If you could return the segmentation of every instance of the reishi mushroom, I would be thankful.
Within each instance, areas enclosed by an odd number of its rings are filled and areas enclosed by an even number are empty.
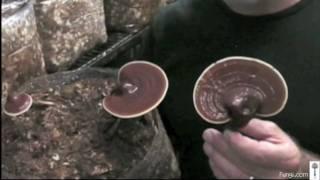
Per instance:
[[[219,124],[230,123],[231,127],[243,127],[252,117],[270,117],[275,115],[284,109],[288,98],[288,89],[285,81],[279,71],[269,64],[261,60],[248,57],[235,56],[220,60],[206,68],[199,77],[195,85],[193,93],[193,102],[196,110],[203,120],[213,124]]]
[[[160,67],[155,64],[149,62],[143,61],[131,61],[120,68],[118,72],[117,86],[110,95],[106,96],[103,100],[102,104],[104,109],[112,115],[121,118],[125,119],[138,117],[143,115],[149,112],[155,108],[161,103],[165,96],[168,88],[168,81],[167,77],[165,73]]]
[[[22,114],[28,111],[32,105],[33,101],[32,97],[29,94],[23,93],[16,95],[9,95],[3,111],[6,115],[11,116],[17,116]]]

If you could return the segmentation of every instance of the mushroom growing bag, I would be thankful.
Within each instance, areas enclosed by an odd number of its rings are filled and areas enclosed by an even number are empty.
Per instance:
[[[158,9],[166,4],[166,0],[105,0],[105,9],[107,25],[118,30],[120,30],[124,29],[133,25],[140,26],[142,26],[150,22],[150,21],[155,13]]]
[[[35,0],[35,9],[39,34],[40,35],[44,54],[44,58],[47,65],[47,70],[50,72],[65,70],[72,65],[75,60],[81,56],[85,52],[97,45],[107,41],[107,35],[103,5],[103,0]]]
[[[12,1],[6,0],[2,0],[1,13],[1,60],[2,90],[2,105],[5,103],[8,91],[13,91],[26,81],[34,77],[39,76],[45,73],[45,66],[37,29],[33,6],[28,0],[18,0]]]
[[[2,151],[1,157],[2,161],[1,179],[123,179],[148,179],[152,178],[165,179],[176,179],[180,177],[180,168],[170,140],[164,127],[160,115],[156,109],[140,117],[128,119],[119,119],[106,112],[101,105],[104,96],[110,94],[117,77],[117,69],[88,68],[83,70],[59,72],[31,80],[24,84],[19,90],[32,96],[34,105],[25,113],[19,116],[3,116],[1,143]],[[113,126],[117,120],[119,122],[118,126]]]

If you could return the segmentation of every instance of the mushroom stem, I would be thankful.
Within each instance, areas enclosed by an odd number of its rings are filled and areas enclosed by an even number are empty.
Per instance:
[[[121,119],[117,118],[116,119],[109,128],[105,138],[108,140],[109,140],[114,136],[118,129],[119,125],[121,121]]]
[[[240,128],[246,125],[255,115],[257,111],[259,111],[260,106],[262,102],[262,95],[256,90],[250,88],[246,88],[245,91],[236,88],[232,90],[225,93],[223,101],[224,105],[232,119],[230,126],[234,128]]]
[[[114,95],[119,96],[123,94],[124,93],[124,89],[122,87],[121,83],[117,81],[116,84],[111,91],[111,95]]]
[[[11,102],[16,100],[18,97],[18,95],[8,94],[7,101]]]
[[[125,94],[123,93],[127,93],[131,94],[135,92],[135,91],[139,88],[133,84],[129,82],[123,81],[124,82],[117,81],[115,86],[111,92],[112,95],[120,95],[118,96]]]

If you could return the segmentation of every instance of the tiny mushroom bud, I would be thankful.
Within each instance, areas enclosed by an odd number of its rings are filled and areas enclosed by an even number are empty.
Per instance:
[[[122,66],[118,72],[118,84],[111,94],[105,97],[102,104],[103,104],[104,109],[112,115],[121,118],[133,118],[141,116],[149,112],[155,108],[161,103],[165,96],[168,88],[168,80],[166,75],[164,71],[158,66],[152,63],[144,61],[132,61]]]
[[[193,95],[193,100],[196,111],[205,121],[215,124],[221,124],[229,122],[231,126],[236,128],[244,126],[252,117],[268,117],[276,115],[285,107],[288,96],[288,91],[286,83],[281,74],[273,67],[269,64],[260,60],[252,58],[235,56],[223,59],[211,65],[203,71],[195,85]]]
[[[32,103],[33,101],[31,96],[25,93],[21,93],[23,94],[15,95],[9,95],[7,99],[7,101],[4,108],[4,113],[9,116],[17,116],[22,114],[28,111],[32,105]]]

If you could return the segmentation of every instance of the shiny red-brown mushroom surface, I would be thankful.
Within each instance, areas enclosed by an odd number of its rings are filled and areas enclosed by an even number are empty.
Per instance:
[[[4,108],[4,113],[9,116],[17,116],[22,114],[28,111],[32,105],[32,103],[33,101],[31,96],[25,93],[22,93],[22,94],[11,96],[13,95],[9,95],[7,99],[7,101]]]
[[[119,86],[115,93],[111,93],[111,95],[106,96],[103,101],[103,106],[106,111],[115,116],[121,118],[132,118],[144,115],[158,106],[164,98],[166,94],[168,87],[168,81],[167,77],[165,73],[160,67],[155,64],[145,61],[133,61],[128,63],[121,67],[118,73],[118,82]]]
[[[269,64],[261,60],[247,57],[229,57],[216,62],[205,69],[196,82],[193,94],[194,105],[197,112],[205,121],[215,124],[222,124],[228,122],[232,119],[240,119],[244,117],[248,117],[250,118],[254,116],[263,117],[267,117],[275,115],[283,109],[287,101],[288,96],[288,92],[286,83],[279,71]]]

